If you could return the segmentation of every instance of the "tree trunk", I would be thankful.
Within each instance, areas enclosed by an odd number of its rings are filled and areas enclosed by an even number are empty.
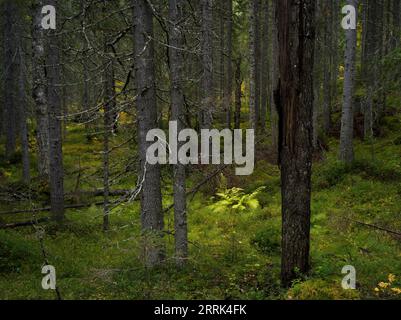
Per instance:
[[[136,103],[137,109],[138,150],[140,159],[139,163],[140,167],[139,180],[142,184],[141,199],[141,214],[142,228],[144,237],[143,252],[146,266],[151,267],[161,263],[164,256],[164,250],[162,242],[164,224],[162,210],[161,183],[161,174],[159,165],[151,165],[147,163],[146,155],[148,147],[152,146],[152,142],[146,142],[146,136],[149,131],[158,127],[157,114],[154,56],[153,28],[152,10],[147,0],[132,0],[134,15],[134,34],[135,40],[134,51],[136,72],[135,76],[137,95],[137,99]]]
[[[26,88],[25,84],[26,78],[26,69],[24,53],[22,44],[20,38],[19,55],[19,77],[18,90],[19,96],[19,109],[20,131],[21,142],[22,156],[22,161],[23,173],[22,175],[24,183],[29,184],[30,180],[30,169],[29,146],[28,132],[27,117],[27,111]]]
[[[266,129],[266,125],[268,104],[269,88],[269,26],[269,14],[270,16],[269,1],[267,0],[263,0],[262,9],[262,15],[263,19],[262,26],[262,34],[261,55],[260,59],[261,63],[261,109],[260,115],[261,119],[261,127],[264,131]]]
[[[55,30],[50,29],[47,40],[47,74],[48,84],[47,88],[48,102],[49,132],[49,151],[50,159],[49,163],[50,167],[49,175],[50,187],[50,196],[52,211],[52,215],[54,220],[60,223],[64,220],[64,189],[63,185],[64,181],[63,158],[62,147],[62,124],[61,120],[62,115],[61,100],[60,62],[59,39]],[[49,0],[48,4],[57,7],[57,0]]]
[[[226,73],[227,71],[225,82],[223,104],[224,102],[224,110],[226,117],[226,122],[227,128],[231,128],[232,114],[233,75],[233,57],[232,59],[233,51],[233,5],[233,0],[223,0],[227,2],[227,8],[226,31],[227,51],[226,49],[227,58],[225,59],[226,63]]]
[[[337,98],[338,90],[337,85],[339,70],[339,63],[340,57],[338,49],[339,45],[339,29],[341,24],[340,15],[341,10],[339,0],[332,0],[332,25],[331,30],[333,35],[332,38],[331,66],[331,84],[330,82],[331,89],[331,93],[330,102],[333,110],[337,105]]]
[[[323,130],[326,135],[328,135],[330,131],[331,127],[331,84],[332,78],[331,73],[332,49],[331,43],[332,35],[331,24],[327,23],[327,19],[329,22],[333,13],[331,10],[331,4],[329,1],[325,1],[323,5],[323,13],[326,20],[322,25],[323,26],[324,34],[323,50],[324,54],[323,59],[324,59],[323,86]]]
[[[184,97],[183,87],[184,83],[184,57],[182,49],[184,48],[184,31],[181,25],[184,17],[184,10],[185,0],[169,0],[169,19],[171,23],[169,37],[170,42],[169,55],[170,66],[171,88],[171,99],[172,109],[171,120],[177,122],[177,133],[185,129],[185,120]],[[186,177],[185,166],[178,162],[174,167],[174,215],[175,237],[175,249],[176,261],[179,266],[184,265],[188,256],[188,241],[187,220],[186,197]],[[184,143],[178,142],[178,150]]]
[[[346,31],[345,65],[344,84],[344,95],[341,125],[340,152],[340,160],[347,163],[351,163],[354,159],[353,140],[353,125],[354,119],[353,104],[355,80],[355,72],[357,37],[357,30],[350,29]],[[347,4],[358,8],[358,0],[348,0]]]
[[[393,18],[393,26],[392,45],[392,49],[396,48],[398,47],[400,43],[401,21],[401,5],[400,1],[394,0],[393,1],[393,6],[392,10]]]
[[[104,108],[103,125],[104,129],[103,148],[103,196],[104,200],[103,211],[103,231],[108,231],[110,226],[109,219],[110,214],[109,203],[110,188],[109,181],[109,155],[110,151],[109,146],[109,137],[112,132],[112,114],[116,107],[115,93],[115,83],[114,74],[113,55],[107,43],[107,38],[104,36],[106,58],[104,71],[105,87]]]
[[[280,55],[279,62],[280,74],[279,87],[277,95],[280,117],[280,154],[282,189],[282,256],[281,277],[283,286],[288,287],[301,274],[309,272],[310,221],[312,145],[313,78],[314,37],[315,0],[294,1],[290,0],[276,0],[278,8],[278,30]]]
[[[203,73],[201,83],[201,108],[199,116],[199,120],[200,128],[205,129],[211,128],[213,121],[214,104],[213,76],[213,58],[212,35],[212,0],[201,0],[201,15],[202,19],[201,34],[201,45],[202,67]]]
[[[89,87],[90,81],[90,76],[88,50],[89,50],[88,46],[88,42],[86,32],[87,32],[86,27],[86,0],[81,0],[80,5],[82,13],[81,24],[82,32],[84,33],[82,37],[83,45],[82,63],[83,73],[83,88],[82,105],[82,109],[83,115],[81,119],[85,124],[86,137],[88,142],[92,141],[91,140],[91,136],[89,132],[90,126],[89,127],[90,115],[89,111],[90,101]]]
[[[235,109],[234,124],[235,122],[234,128],[236,129],[240,129],[241,125],[241,108],[242,88],[242,84],[243,82],[241,72],[241,57],[239,57],[236,61],[235,82]]]
[[[47,81],[46,76],[46,67],[45,44],[44,31],[41,26],[41,21],[42,17],[41,10],[43,6],[43,0],[34,1],[33,11],[32,44],[33,87],[33,98],[35,102],[35,106],[36,128],[38,168],[39,176],[46,179],[49,174],[49,124],[47,100],[46,85]]]
[[[278,139],[279,135],[278,120],[278,107],[276,104],[275,92],[278,87],[279,71],[279,60],[278,38],[277,1],[272,1],[271,27],[271,37],[272,41],[271,50],[271,77],[270,100],[270,118],[272,141],[272,149],[278,152],[279,145]]]
[[[373,131],[375,118],[378,110],[377,106],[379,89],[379,77],[380,79],[378,64],[381,58],[382,36],[383,9],[381,1],[377,0],[367,0],[367,14],[366,45],[365,50],[367,66],[366,75],[365,79],[368,92],[367,93],[367,100],[364,113],[365,113],[364,124],[364,136],[367,141],[372,140],[374,135]]]
[[[15,30],[15,16],[16,10],[15,5],[12,0],[8,0],[3,3],[4,9],[4,27],[3,31],[4,47],[4,61],[3,59],[4,81],[3,93],[4,95],[4,111],[6,140],[5,151],[6,158],[10,158],[16,151],[16,143],[17,129],[16,127],[17,119],[15,110],[17,106],[15,105],[14,94],[16,61]]]
[[[320,108],[321,98],[321,85],[322,63],[322,53],[321,55],[322,41],[321,37],[323,33],[318,31],[323,29],[322,26],[324,22],[321,3],[321,2],[325,0],[317,0],[316,11],[315,15],[316,17],[316,31],[317,29],[315,40],[314,66],[313,78],[314,82],[314,88],[313,117],[313,138],[312,138],[314,150],[317,150],[318,146],[319,132],[320,128],[319,123]]]
[[[250,98],[249,102],[250,114],[250,118],[251,128],[256,130],[259,124],[260,120],[260,77],[259,58],[258,60],[259,54],[260,43],[259,38],[259,28],[260,0],[252,0],[249,2],[250,6],[250,12],[249,23],[250,27],[249,32],[249,47],[250,45],[249,54],[250,76]]]

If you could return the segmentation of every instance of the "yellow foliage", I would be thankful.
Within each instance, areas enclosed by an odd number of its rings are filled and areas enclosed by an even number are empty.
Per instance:
[[[396,296],[401,295],[401,289],[397,287],[394,286],[395,282],[396,282],[397,278],[394,274],[389,274],[388,277],[388,282],[380,282],[376,288],[374,288],[374,291],[376,295],[382,298],[390,298]]]

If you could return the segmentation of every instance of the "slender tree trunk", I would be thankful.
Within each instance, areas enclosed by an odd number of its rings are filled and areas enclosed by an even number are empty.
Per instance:
[[[367,100],[364,113],[365,113],[364,124],[364,135],[366,140],[372,140],[374,135],[373,131],[374,127],[375,115],[378,111],[377,105],[379,93],[379,83],[378,79],[380,78],[378,64],[381,58],[382,38],[383,8],[380,0],[372,1],[374,0],[368,0],[367,16],[366,44],[365,51],[366,49],[367,72],[365,80],[367,87]]]
[[[64,189],[63,185],[64,181],[63,158],[62,147],[62,124],[61,119],[62,115],[61,100],[61,90],[60,63],[59,40],[55,30],[50,30],[47,39],[47,70],[48,88],[47,86],[48,102],[49,132],[49,151],[50,159],[49,163],[50,167],[49,175],[50,185],[50,196],[53,219],[60,223],[64,220]],[[48,4],[57,7],[57,0],[49,0]]]
[[[340,152],[340,160],[347,163],[351,163],[354,159],[353,140],[353,125],[354,119],[353,104],[355,80],[355,72],[357,37],[357,30],[350,29],[346,31],[345,65],[344,84],[344,90],[343,107],[341,125]],[[358,0],[348,0],[347,4],[358,8]]]
[[[32,42],[32,62],[33,70],[32,74],[33,78],[33,98],[35,102],[36,132],[37,143],[38,167],[39,175],[43,178],[47,178],[49,174],[49,124],[46,87],[47,83],[46,74],[45,35],[44,37],[44,31],[41,26],[41,21],[42,17],[41,10],[43,6],[43,0],[34,1],[33,11]]]
[[[29,184],[30,180],[30,169],[29,146],[28,132],[27,117],[27,111],[26,88],[25,84],[26,78],[26,70],[25,59],[22,44],[20,38],[19,55],[19,82],[18,84],[19,102],[20,135],[21,139],[22,159],[23,174],[22,175],[24,183]]]
[[[199,120],[200,126],[203,129],[211,128],[213,121],[214,106],[213,74],[213,58],[212,35],[212,0],[201,0],[201,15],[202,19],[201,34],[201,45],[202,67],[203,73],[201,83],[201,107]]]
[[[235,109],[234,124],[235,122],[234,128],[236,129],[240,129],[241,125],[241,108],[242,88],[242,84],[243,82],[241,72],[241,60],[243,60],[239,57],[236,61],[235,82]]]
[[[331,82],[332,78],[331,73],[332,49],[331,44],[332,34],[331,25],[327,21],[323,24],[324,30],[324,40],[323,44],[324,58],[323,87],[323,129],[325,134],[328,135],[330,131],[331,127]],[[330,21],[332,13],[331,10],[332,7],[330,1],[324,1],[323,8],[324,18]]]
[[[260,119],[260,70],[258,67],[259,61],[258,57],[259,53],[259,20],[260,0],[252,0],[249,2],[250,6],[250,10],[249,23],[250,27],[249,32],[249,47],[250,45],[249,54],[250,76],[250,99],[249,103],[250,113],[250,121],[252,129],[257,129]]]
[[[396,48],[398,47],[400,43],[401,34],[401,2],[396,0],[393,0],[392,15],[393,13],[393,26],[392,45],[392,49]]]
[[[226,31],[227,51],[226,49],[227,58],[225,59],[226,63],[226,75],[224,91],[224,110],[226,117],[226,122],[227,128],[231,128],[232,116],[232,110],[233,82],[233,57],[232,59],[233,51],[233,0],[223,0],[227,2],[227,8]]]
[[[132,0],[134,15],[134,35],[135,39],[134,54],[136,61],[136,72],[135,77],[137,93],[138,97],[136,102],[137,110],[138,139],[139,149],[140,167],[139,180],[142,181],[141,204],[141,217],[143,234],[145,239],[143,246],[144,257],[146,266],[151,267],[161,263],[164,257],[164,250],[162,242],[164,224],[162,210],[161,179],[160,165],[148,165],[146,157],[147,150],[153,143],[146,141],[146,136],[149,131],[158,127],[156,96],[154,56],[153,28],[152,10],[147,0]]]
[[[15,5],[12,0],[8,0],[3,3],[4,9],[4,26],[3,30],[4,48],[4,57],[3,64],[4,76],[3,85],[4,103],[5,129],[6,137],[5,154],[8,159],[16,152],[16,144],[17,130],[16,125],[17,121],[16,108],[14,97],[15,75],[16,66],[15,27],[15,16],[16,10]]]
[[[311,176],[312,158],[312,149],[313,73],[315,10],[316,0],[302,0],[298,1],[286,0],[277,0],[279,24],[278,29],[280,56],[279,60],[280,76],[279,87],[277,97],[280,115],[280,154],[282,189],[282,263],[281,270],[282,286],[287,287],[301,274],[306,274],[309,270],[310,226]]]
[[[89,66],[88,45],[86,25],[86,0],[81,0],[80,5],[82,13],[81,22],[81,26],[83,34],[82,36],[83,48],[82,60],[83,76],[83,89],[82,104],[82,108],[83,116],[81,117],[85,124],[86,138],[89,143],[92,137],[89,132],[90,128],[89,123],[90,119],[89,108],[90,102],[89,85],[90,85],[89,81],[90,77]]]
[[[184,71],[184,57],[182,49],[184,46],[184,31],[181,25],[184,17],[184,10],[185,0],[169,0],[169,19],[171,23],[169,36],[170,42],[169,56],[170,64],[171,88],[171,97],[172,109],[171,120],[177,122],[177,133],[186,128],[185,127],[184,92],[183,93]],[[186,197],[186,177],[185,166],[179,162],[174,167],[174,214],[175,236],[175,252],[178,266],[183,265],[188,257],[188,239],[187,220]],[[179,141],[178,149],[185,143]]]
[[[104,36],[106,58],[104,71],[105,87],[105,95],[103,124],[104,128],[103,149],[103,196],[104,200],[103,211],[103,231],[108,231],[110,227],[109,216],[110,218],[109,197],[110,192],[109,171],[110,171],[109,164],[110,160],[109,159],[110,150],[109,145],[109,138],[112,132],[112,125],[113,127],[112,118],[113,111],[116,108],[115,91],[114,66],[112,53],[107,43],[107,38]]]
[[[261,86],[261,113],[260,111],[261,121],[260,119],[262,129],[264,130],[266,129],[267,113],[268,106],[269,88],[269,26],[269,14],[270,16],[269,1],[267,0],[263,0],[262,7],[262,31],[261,56]]]
[[[278,107],[276,103],[275,91],[278,87],[279,71],[279,63],[278,32],[277,1],[272,1],[271,28],[271,37],[272,41],[271,50],[271,77],[270,100],[270,118],[272,141],[272,148],[278,152],[279,144],[278,139],[279,135],[278,114]]]
[[[216,15],[218,16],[219,22],[219,41],[220,41],[218,54],[219,58],[219,78],[220,82],[219,86],[221,106],[222,113],[223,117],[222,120],[225,121],[225,89],[226,80],[225,77],[226,76],[225,71],[225,66],[227,50],[226,39],[225,24],[226,26],[226,18],[227,2],[223,0],[224,1],[219,1],[217,10],[214,10]],[[216,8],[216,3],[215,6]]]
[[[339,0],[332,0],[332,25],[331,29],[333,34],[332,39],[332,51],[331,56],[332,64],[331,69],[332,67],[331,78],[331,93],[330,102],[333,110],[337,106],[337,100],[338,90],[337,85],[339,69],[339,63],[340,57],[338,48],[339,46],[339,30],[341,23],[340,17],[339,13],[341,12]]]
[[[317,0],[316,11],[316,35],[315,42],[314,65],[314,70],[313,77],[314,83],[313,87],[314,92],[313,115],[313,147],[316,151],[318,147],[319,131],[320,130],[319,123],[320,107],[321,99],[321,85],[322,63],[322,56],[321,52],[322,46],[322,41],[321,37],[323,33],[318,31],[323,29],[321,27],[324,22],[322,14],[322,7],[321,2],[325,0]]]

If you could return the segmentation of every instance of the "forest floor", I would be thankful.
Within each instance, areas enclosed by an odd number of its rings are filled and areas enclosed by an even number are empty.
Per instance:
[[[43,243],[50,264],[56,267],[58,286],[63,299],[367,299],[372,298],[401,299],[401,237],[362,223],[400,232],[401,226],[401,116],[392,116],[384,120],[382,137],[369,144],[356,139],[356,162],[351,166],[345,166],[337,161],[338,139],[328,139],[328,150],[314,165],[312,211],[311,250],[312,269],[310,275],[297,281],[290,290],[282,290],[279,285],[280,265],[280,186],[279,169],[269,160],[269,145],[261,145],[254,174],[246,178],[235,177],[230,169],[215,179],[189,200],[188,218],[189,222],[190,258],[185,268],[177,269],[172,258],[174,239],[169,233],[165,236],[168,258],[164,266],[153,270],[144,269],[140,257],[140,223],[138,202],[124,204],[114,209],[111,215],[111,230],[105,235],[102,231],[102,207],[67,210],[68,223],[59,231],[49,224],[36,228],[30,227],[0,230],[0,299],[54,299],[54,291],[46,291],[41,288],[43,259],[39,238],[43,235]],[[77,190],[92,190],[101,185],[101,140],[83,141],[83,128],[70,125],[64,150],[66,179],[66,192]],[[112,189],[133,189],[136,183],[135,170],[134,160],[126,157],[133,153],[128,143],[112,153],[113,172],[124,171],[119,177],[115,176],[117,183]],[[255,193],[250,198],[255,199],[245,211],[230,209],[210,191],[216,187],[229,198],[233,194],[225,191],[234,187],[243,188],[244,195]],[[6,162],[0,158],[0,190],[18,189],[21,169],[17,161]],[[0,201],[0,211],[47,206],[49,196],[44,193],[30,201]],[[357,290],[345,290],[341,288],[342,268],[347,265],[355,266],[357,274]],[[172,200],[169,168],[165,168],[163,181],[164,207],[168,207]],[[0,215],[0,224],[32,219],[32,214]],[[202,179],[203,170],[193,170],[189,179],[189,189]],[[80,195],[68,197],[69,204],[96,200]],[[173,212],[166,213],[166,230],[173,230]],[[124,142],[117,137],[113,143],[117,145]]]

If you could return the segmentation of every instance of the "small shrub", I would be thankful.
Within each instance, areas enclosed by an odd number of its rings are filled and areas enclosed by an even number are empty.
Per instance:
[[[6,232],[0,232],[0,273],[6,273],[19,272],[24,265],[36,263],[35,262],[41,260],[37,259],[39,255],[38,248],[33,245],[32,242],[29,242],[21,237],[14,235],[12,235]]]

